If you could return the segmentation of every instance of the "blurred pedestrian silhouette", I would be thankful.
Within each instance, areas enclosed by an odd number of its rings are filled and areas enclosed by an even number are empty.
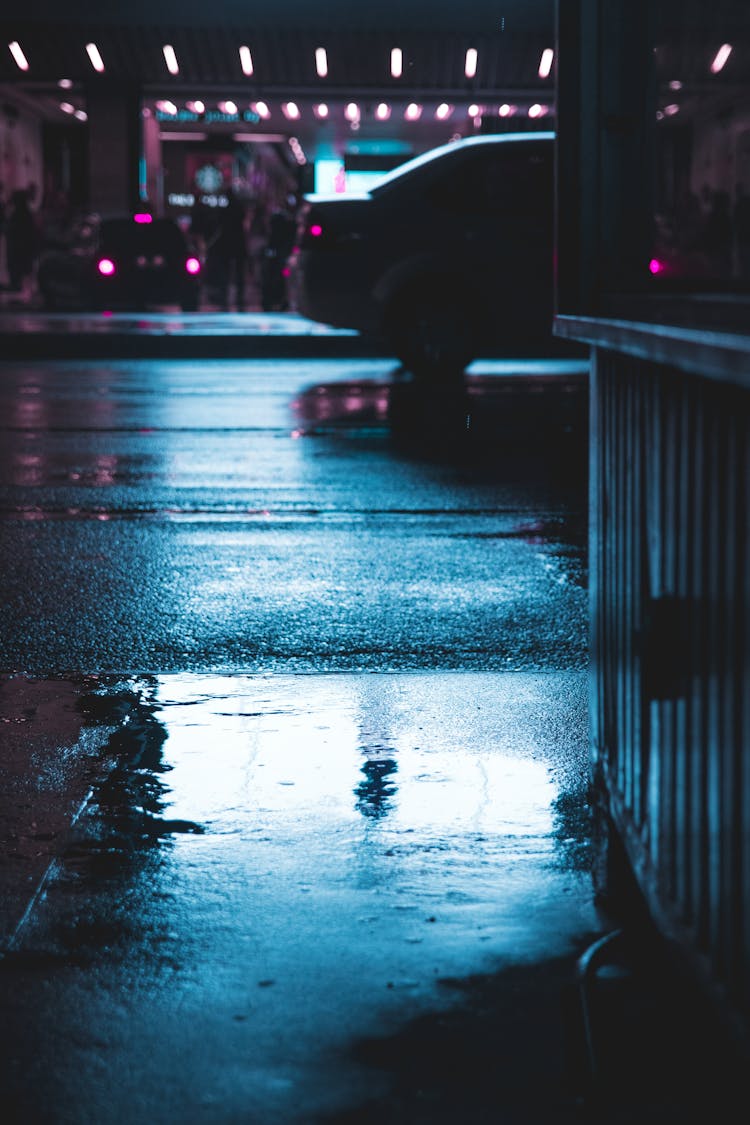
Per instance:
[[[260,289],[261,283],[263,256],[269,233],[268,226],[269,221],[268,210],[263,200],[257,200],[251,208],[249,213],[247,226],[248,230],[247,238],[248,254],[248,271],[253,283],[254,288]]]
[[[0,287],[5,287],[7,278],[6,261],[6,248],[5,241],[7,212],[4,185],[0,182]]]
[[[746,192],[743,183],[737,184],[733,217],[734,234],[737,254],[737,272],[740,278],[750,280],[750,195]]]
[[[701,192],[702,225],[696,248],[703,256],[709,276],[720,278],[730,278],[732,264],[732,218],[730,208],[730,199],[728,193],[721,191],[713,191],[705,184]]]
[[[289,204],[276,209],[270,216],[268,240],[263,254],[261,270],[261,302],[264,311],[285,311],[289,308],[286,280],[286,264],[293,246],[296,227],[295,215]]]
[[[215,233],[208,243],[209,273],[214,280],[217,302],[223,309],[228,310],[230,301],[230,289],[234,287],[234,298],[237,311],[242,311],[245,304],[245,291],[247,264],[247,252],[245,222],[246,216],[245,207],[232,190],[227,192],[227,206],[220,209],[218,227]]]
[[[27,190],[17,189],[11,195],[9,212],[6,223],[6,251],[10,290],[15,293],[29,294],[33,281],[34,268],[38,251],[38,234],[35,218],[29,205],[29,194]]]

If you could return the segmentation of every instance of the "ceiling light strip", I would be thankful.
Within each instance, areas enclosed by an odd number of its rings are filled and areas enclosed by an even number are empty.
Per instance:
[[[165,44],[162,49],[167,68],[170,74],[175,76],[179,74],[179,67],[174,49],[170,44]]]
[[[711,73],[716,74],[722,70],[728,60],[732,50],[732,45],[725,43],[718,50],[710,66]]]
[[[17,41],[13,41],[8,44],[9,49],[18,68],[23,71],[29,71],[29,63],[20,45]]]
[[[539,66],[538,73],[539,77],[544,79],[550,75],[554,59],[554,50],[551,48],[545,48],[542,53]]]
[[[102,57],[96,44],[91,42],[86,45],[86,51],[92,66],[97,73],[103,73],[105,69],[104,63]]]
[[[241,68],[244,75],[248,77],[252,76],[254,71],[252,56],[250,49],[246,44],[239,47],[239,53]]]

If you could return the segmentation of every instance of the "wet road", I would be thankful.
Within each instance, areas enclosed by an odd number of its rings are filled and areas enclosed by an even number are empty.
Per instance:
[[[476,1122],[559,1122],[578,1120],[565,1063],[570,1047],[559,1009],[575,956],[600,929],[587,870],[586,748],[585,381],[563,365],[484,365],[462,389],[427,396],[380,361],[287,362],[68,363],[0,368],[0,543],[5,609],[0,626],[0,716],[4,738],[0,992],[4,1099],[11,1121],[153,1123]]]
[[[4,582],[4,611],[0,625],[0,668],[38,674],[65,671],[269,670],[582,667],[586,655],[582,579],[585,497],[580,468],[585,453],[584,386],[577,364],[528,364],[519,390],[518,364],[469,378],[467,392],[420,393],[408,383],[393,386],[393,367],[384,361],[75,363],[5,367],[0,377],[0,561]]]

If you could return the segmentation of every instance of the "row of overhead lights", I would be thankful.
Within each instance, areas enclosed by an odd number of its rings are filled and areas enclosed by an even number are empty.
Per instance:
[[[76,107],[70,102],[64,101],[59,103],[60,110],[82,122],[87,121],[88,116],[85,110]],[[535,119],[547,116],[551,111],[551,106],[540,103],[533,103],[525,109],[526,117]],[[669,103],[655,113],[658,121],[676,115],[680,110],[678,103]],[[302,116],[299,107],[293,102],[282,103],[282,111],[289,120],[297,120]],[[355,103],[348,103],[344,111],[345,117],[352,123],[359,123],[361,116],[359,106]],[[498,117],[508,118],[524,112],[516,105],[505,103],[498,108]],[[424,108],[416,103],[411,103],[404,111],[405,119],[413,121],[419,120]],[[435,110],[435,119],[446,120],[453,115],[454,107],[442,102]],[[176,116],[179,108],[169,100],[157,101],[157,110]],[[375,118],[385,121],[391,117],[391,106],[381,102],[375,109]],[[218,103],[220,112],[232,116],[239,112],[235,102],[228,100]],[[474,119],[486,115],[486,108],[473,104],[467,107],[467,117]],[[272,113],[265,102],[250,103],[252,108],[266,120]],[[330,109],[326,103],[320,103],[314,107],[314,114],[321,119],[329,117]],[[205,111],[205,105],[201,100],[187,103],[188,110],[201,116]]]
[[[390,73],[393,78],[402,78],[404,67],[404,53],[401,47],[393,47],[390,53]],[[241,45],[238,49],[240,65],[243,74],[248,78],[254,75],[253,55],[248,45]],[[170,75],[177,76],[181,72],[174,47],[170,44],[165,44],[162,48],[165,65]],[[471,47],[466,50],[464,69],[467,80],[476,77],[479,58],[478,49]],[[329,71],[326,47],[317,47],[314,53],[316,72],[319,78],[327,78]],[[106,67],[96,43],[90,42],[84,47],[95,72],[103,73]],[[540,78],[546,78],[550,75],[554,59],[554,49],[545,47],[541,55],[538,72]],[[7,45],[18,67],[23,71],[29,71],[29,64],[26,56],[18,41],[13,41]]]
[[[535,103],[524,109],[514,104],[504,103],[496,111],[501,118],[513,117],[523,112],[532,119],[546,116],[552,111],[548,104]],[[292,100],[281,103],[281,111],[288,120],[295,121],[301,118],[302,112],[298,104]],[[417,121],[423,116],[424,106],[418,103],[409,103],[402,113],[407,121]],[[357,102],[348,102],[344,108],[344,117],[351,123],[359,122],[361,118],[361,109]],[[437,120],[447,120],[453,116],[456,107],[444,102],[435,107],[434,116]],[[261,119],[266,120],[271,116],[271,109],[265,101],[254,101],[248,105]],[[158,100],[155,105],[158,111],[175,117],[179,111],[177,105],[170,100]],[[382,101],[375,108],[374,115],[377,120],[387,121],[392,115],[392,106]],[[218,108],[221,113],[233,116],[240,112],[237,103],[229,99],[218,102]],[[188,112],[200,116],[206,112],[205,103],[199,99],[184,103]],[[313,108],[314,115],[321,120],[329,118],[333,108],[326,103],[318,103]],[[487,107],[472,103],[465,111],[471,119],[487,115]]]
[[[724,42],[717,50],[710,64],[710,73],[717,74],[723,70],[733,50],[732,45]],[[401,48],[393,47],[390,54],[390,73],[393,78],[400,78],[403,74],[404,54]],[[554,49],[545,47],[541,55],[538,70],[539,77],[544,79],[550,76],[554,60]],[[31,68],[19,41],[12,41],[7,46],[19,69],[25,72]],[[255,73],[252,54],[247,44],[238,48],[241,69],[245,76],[250,77]],[[181,71],[173,45],[165,44],[162,48],[166,67],[170,74],[176,76]],[[466,50],[464,69],[466,78],[471,79],[476,76],[479,56],[476,48],[471,47]],[[104,61],[96,44],[90,41],[85,48],[93,69],[100,74],[105,71]],[[327,51],[323,46],[315,49],[316,74],[321,78],[328,77],[328,66]]]

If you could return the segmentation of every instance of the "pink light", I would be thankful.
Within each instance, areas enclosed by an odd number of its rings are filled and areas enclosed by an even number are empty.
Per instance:
[[[152,218],[151,214],[147,213],[135,213],[134,216],[134,221],[139,224],[148,224],[152,222]]]
[[[290,267],[285,266],[282,270],[282,275],[286,278],[290,277],[291,272],[289,268]]]
[[[105,68],[102,58],[97,46],[92,42],[87,44],[86,45],[86,51],[93,67],[97,72],[102,73],[104,72]]]
[[[201,266],[200,260],[194,257],[191,257],[186,260],[185,267],[187,272],[192,275],[196,275],[200,272]]]
[[[23,51],[20,45],[17,41],[12,41],[8,46],[16,64],[20,70],[25,71],[29,70],[29,64]]]
[[[554,58],[554,50],[551,48],[545,48],[542,53],[539,66],[538,73],[540,78],[547,78],[550,74]]]
[[[98,263],[98,270],[103,276],[110,277],[116,272],[116,268],[114,262],[107,258],[101,258]]]
[[[655,258],[652,258],[649,263],[649,268],[650,272],[654,275],[663,272],[664,268],[664,264],[659,260]]]
[[[724,43],[718,50],[709,68],[713,74],[719,73],[723,68],[727,61],[732,51],[732,45]]]
[[[320,237],[323,232],[323,227],[319,224],[311,224],[309,231],[310,235],[314,237]]]

